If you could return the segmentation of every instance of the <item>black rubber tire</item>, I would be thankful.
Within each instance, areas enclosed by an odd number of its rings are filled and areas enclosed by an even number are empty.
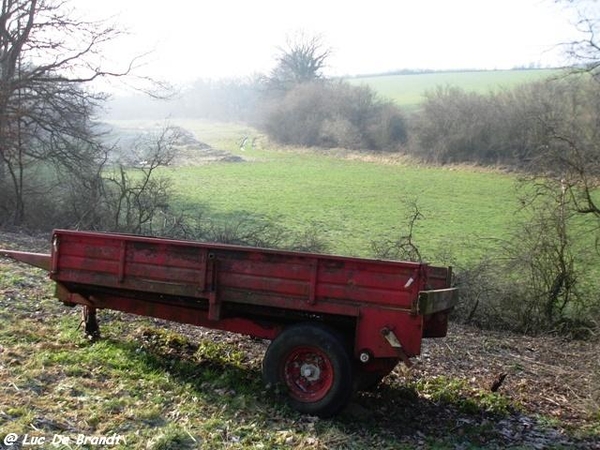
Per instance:
[[[267,387],[280,388],[286,393],[288,403],[299,412],[326,418],[336,414],[346,406],[353,393],[353,365],[350,353],[341,334],[321,324],[303,323],[288,327],[272,341],[265,354],[263,361],[263,377]]]

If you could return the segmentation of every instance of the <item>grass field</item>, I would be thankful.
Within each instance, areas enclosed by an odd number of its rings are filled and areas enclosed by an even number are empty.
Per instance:
[[[479,257],[489,243],[489,238],[507,238],[518,206],[514,176],[500,172],[467,167],[424,167],[386,156],[365,161],[364,155],[302,150],[249,149],[240,152],[236,144],[242,136],[253,131],[246,128],[233,129],[230,125],[227,133],[218,139],[211,124],[192,121],[179,123],[195,133],[198,138],[215,146],[235,152],[249,161],[242,163],[223,163],[171,169],[169,174],[174,175],[177,205],[188,211],[205,210],[209,216],[222,218],[233,215],[250,215],[274,219],[293,231],[300,232],[310,226],[317,226],[333,252],[346,255],[370,256],[372,241],[383,237],[394,238],[408,231],[407,222],[411,212],[410,203],[415,199],[424,218],[416,224],[415,241],[429,259],[448,252],[467,260]]]
[[[426,91],[434,89],[438,86],[452,85],[467,90],[481,93],[504,88],[509,88],[522,83],[538,80],[556,75],[560,71],[556,69],[533,69],[529,70],[466,71],[460,72],[441,72],[399,75],[387,75],[351,78],[346,80],[355,85],[365,84],[369,86],[382,96],[392,100],[402,107],[410,110],[416,108],[423,99],[423,95]]]
[[[274,219],[293,231],[303,231],[308,225],[319,229],[336,254],[369,256],[372,241],[382,237],[393,238],[406,232],[411,202],[416,201],[423,216],[416,228],[416,242],[429,258],[449,253],[462,260],[471,260],[482,256],[493,240],[508,237],[519,207],[514,176],[501,172],[468,167],[426,167],[398,159],[382,157],[365,162],[365,158],[331,152],[278,150],[266,145],[255,130],[248,127],[183,120],[176,123],[195,133],[198,139],[220,149],[228,150],[245,158],[248,162],[240,164],[222,163],[174,170],[178,205],[191,212],[202,207],[212,217],[249,214]],[[483,92],[555,75],[556,69],[538,70],[486,71],[434,73],[353,78],[351,83],[366,83],[382,95],[391,98],[404,107],[413,108],[421,101],[423,92],[438,85],[450,84],[478,92]],[[240,152],[239,143],[244,136],[259,137],[257,147]]]

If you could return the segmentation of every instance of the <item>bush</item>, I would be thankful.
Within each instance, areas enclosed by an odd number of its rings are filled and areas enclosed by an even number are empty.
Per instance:
[[[419,114],[415,117],[413,129],[413,151],[426,160],[441,163],[453,163],[469,161],[475,161],[483,163],[495,162],[497,156],[490,141],[492,134],[489,129],[493,121],[491,116],[493,111],[489,99],[479,94],[466,92],[461,89],[448,86],[438,88],[434,91],[426,93],[426,99]]]
[[[438,88],[428,93],[420,111],[413,117],[411,131],[411,144],[409,151],[425,160],[440,163],[455,163],[500,164],[531,169],[531,161],[539,161],[539,157],[547,151],[553,128],[570,121],[575,111],[590,106],[580,101],[588,88],[590,81],[582,78],[549,80],[526,84],[511,90],[504,90],[487,94],[479,94],[448,86]]]
[[[460,300],[452,315],[454,320],[490,329],[507,330],[532,334],[552,332],[573,337],[588,337],[600,330],[600,287],[597,274],[590,270],[597,255],[594,248],[590,246],[590,229],[594,229],[595,222],[585,222],[575,213],[573,202],[559,183],[550,183],[543,186],[538,179],[535,186],[528,183],[523,190],[530,194],[534,187],[537,195],[524,206],[526,219],[515,223],[512,235],[509,239],[499,242],[487,250],[487,257],[463,266],[450,255],[443,253],[431,259],[437,264],[454,266],[454,284],[459,287]],[[424,218],[415,199],[407,204],[410,208],[406,227],[395,237],[381,237],[372,242],[372,253],[375,258],[414,261],[428,260],[427,255],[422,255],[417,246],[418,224]]]
[[[181,212],[177,214],[166,214],[160,226],[155,227],[153,231],[155,235],[173,238],[200,241],[278,249],[306,252],[325,253],[329,248],[329,244],[324,237],[324,227],[317,223],[309,223],[304,229],[294,233],[273,219],[244,212],[228,214],[220,218],[210,218],[201,213],[192,216]]]
[[[560,186],[546,185],[543,197],[538,183],[538,196],[526,206],[527,220],[517,224],[512,237],[502,243],[502,247],[487,259],[458,270],[456,280],[461,290],[461,304],[454,315],[461,321],[491,328],[512,330],[527,333],[555,332],[576,337],[588,337],[598,326],[600,303],[597,293],[599,287],[597,277],[590,269],[597,255],[590,245],[590,228],[594,225],[583,221],[575,213],[571,199]]]
[[[343,82],[314,81],[297,85],[281,96],[274,96],[269,99],[262,115],[261,127],[273,139],[283,144],[330,148],[338,147],[342,148],[393,151],[398,150],[407,140],[407,128],[405,118],[399,109],[391,103],[380,100],[369,87],[356,87]]]

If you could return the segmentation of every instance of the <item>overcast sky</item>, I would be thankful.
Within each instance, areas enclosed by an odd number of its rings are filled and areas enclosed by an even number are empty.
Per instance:
[[[309,0],[296,1],[270,0],[215,0],[211,1],[173,0],[158,2],[146,0],[76,0],[73,5],[95,16],[111,17],[121,26],[129,30],[131,36],[119,40],[110,50],[111,60],[124,62],[132,55],[153,51],[145,60],[144,72],[149,75],[163,77],[173,82],[184,83],[200,78],[238,77],[267,72],[273,65],[277,47],[285,43],[286,36],[302,31],[307,34],[321,34],[324,43],[333,50],[327,70],[329,75],[348,75],[383,72],[401,69],[504,69],[532,64],[547,66],[562,64],[561,51],[557,45],[575,38],[574,13],[550,0],[371,0],[367,1]]]

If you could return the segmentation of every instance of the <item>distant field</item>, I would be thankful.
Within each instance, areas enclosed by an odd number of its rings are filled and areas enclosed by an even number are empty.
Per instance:
[[[423,99],[423,93],[440,85],[450,85],[459,87],[469,91],[484,92],[501,88],[511,87],[522,83],[546,78],[557,74],[560,70],[554,69],[534,69],[530,70],[467,71],[461,72],[443,72],[403,75],[389,75],[349,78],[349,82],[356,85],[365,84],[372,88],[381,95],[394,101],[399,105],[409,109],[417,106]]]
[[[246,127],[218,125],[197,121],[176,122],[196,134],[197,138],[216,147],[231,151],[249,160],[242,163],[218,163],[201,166],[169,169],[174,178],[178,205],[188,211],[206,211],[210,217],[224,218],[232,214],[248,214],[273,218],[290,230],[301,232],[311,225],[319,227],[322,236],[331,243],[331,251],[341,254],[367,256],[371,255],[371,241],[383,237],[393,238],[407,231],[406,223],[410,212],[407,202],[417,200],[424,219],[418,222],[415,235],[416,242],[429,258],[438,259],[442,253],[450,252],[464,261],[479,257],[492,239],[506,237],[518,206],[514,185],[514,176],[498,172],[469,168],[424,167],[387,159],[371,162],[361,159],[304,150],[250,149],[241,152],[235,142],[254,131]]]

